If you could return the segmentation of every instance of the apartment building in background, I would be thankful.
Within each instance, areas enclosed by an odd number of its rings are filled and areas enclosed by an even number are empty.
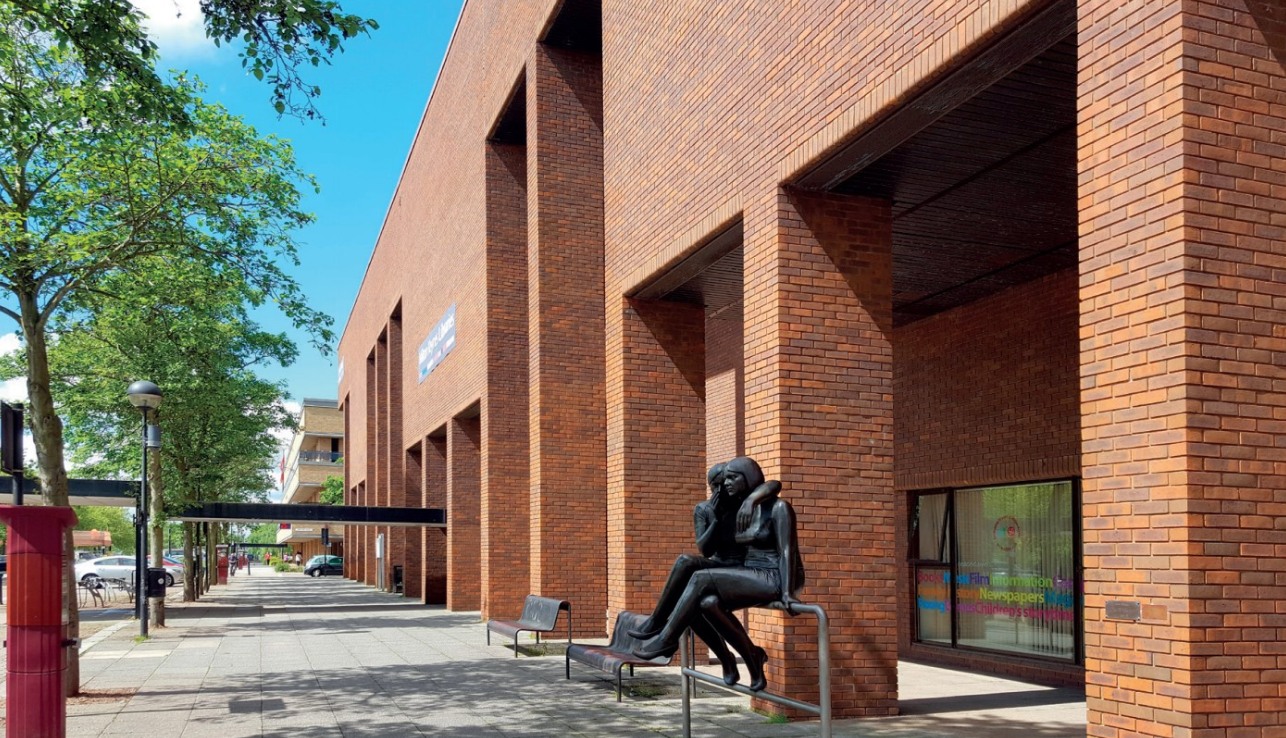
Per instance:
[[[323,483],[330,476],[343,476],[343,417],[335,400],[306,398],[301,401],[298,429],[294,435],[283,462],[283,504],[319,503]],[[278,531],[277,542],[288,545],[290,553],[300,552],[306,560],[313,555],[325,552],[320,524],[286,524]],[[343,556],[344,526],[335,525],[328,528],[331,554]]]

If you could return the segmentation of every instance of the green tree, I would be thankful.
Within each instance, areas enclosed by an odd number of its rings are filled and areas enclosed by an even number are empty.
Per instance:
[[[220,273],[203,264],[146,257],[132,272],[103,279],[99,289],[76,297],[55,324],[56,339],[49,346],[53,381],[68,431],[66,439],[72,461],[100,476],[137,473],[141,419],[122,399],[122,389],[132,377],[147,377],[157,382],[166,398],[152,416],[166,438],[160,450],[152,453],[150,549],[155,557],[164,547],[165,514],[205,500],[264,500],[272,482],[265,472],[277,447],[273,429],[293,427],[294,419],[283,407],[283,388],[255,376],[253,367],[267,363],[289,364],[295,357],[295,345],[282,335],[262,331],[247,315],[256,293],[237,275]],[[195,579],[185,576],[185,599],[195,599]],[[195,571],[188,550],[185,571]],[[190,548],[191,526],[185,534],[185,550]],[[163,618],[163,604],[156,609],[158,624]]]
[[[247,537],[246,541],[250,543],[259,544],[273,544],[277,543],[277,534],[279,529],[279,525],[275,523],[263,523],[254,526]]]
[[[307,308],[297,285],[278,262],[298,263],[293,233],[312,218],[299,210],[299,185],[313,182],[296,167],[289,146],[277,139],[261,139],[254,129],[220,107],[202,103],[197,82],[180,78],[173,90],[191,124],[120,116],[121,101],[138,90],[126,84],[84,84],[88,75],[73,56],[0,3],[0,287],[10,299],[0,310],[18,323],[23,343],[29,414],[41,483],[47,500],[53,505],[68,505],[63,430],[51,388],[49,353],[51,321],[73,315],[86,295],[112,296],[106,285],[155,278],[157,265],[194,265],[264,301],[271,300],[293,321],[312,326],[320,347],[330,343],[329,318]],[[69,694],[79,689],[79,672],[74,659],[66,675]],[[68,637],[78,637],[78,618],[72,607]],[[68,600],[75,602],[72,577],[67,574]]]
[[[343,505],[344,487],[343,477],[338,475],[330,475],[324,480],[319,497],[321,503],[329,505]]]
[[[304,79],[300,69],[328,64],[336,53],[342,53],[344,42],[377,29],[377,22],[344,12],[339,2],[332,0],[202,0],[201,6],[206,32],[216,45],[241,43],[240,58],[248,73],[271,86],[271,102],[278,113],[309,119],[321,117],[314,103],[322,90]],[[25,32],[44,34],[70,53],[85,72],[86,83],[97,86],[106,79],[122,82],[126,94],[119,100],[128,107],[181,122],[189,120],[182,96],[166,85],[155,72],[156,48],[141,26],[142,16],[129,0],[0,0],[0,10],[14,19]]]

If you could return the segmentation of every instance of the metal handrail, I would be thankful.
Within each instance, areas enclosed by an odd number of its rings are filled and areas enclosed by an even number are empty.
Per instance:
[[[806,703],[786,696],[764,691],[753,691],[742,685],[727,685],[718,677],[696,669],[693,644],[693,635],[690,629],[685,632],[681,642],[681,689],[683,704],[683,738],[691,738],[691,700],[697,681],[705,682],[717,688],[761,699],[819,716],[821,738],[832,738],[829,622],[824,610],[818,605],[802,603],[793,603],[789,612],[814,614],[818,620],[819,704]],[[764,607],[787,612],[786,606],[779,602]]]

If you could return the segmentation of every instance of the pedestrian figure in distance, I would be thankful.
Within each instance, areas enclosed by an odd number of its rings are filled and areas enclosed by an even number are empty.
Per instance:
[[[302,555],[300,551],[296,551],[294,555],[294,562],[296,566],[302,565]]]

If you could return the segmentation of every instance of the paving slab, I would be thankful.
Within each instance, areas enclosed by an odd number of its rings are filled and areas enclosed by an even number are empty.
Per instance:
[[[487,644],[477,613],[456,613],[417,604],[343,579],[283,575],[237,577],[196,603],[169,605],[167,627],[153,630],[151,640],[135,644],[133,628],[124,628],[98,639],[81,657],[85,688],[137,690],[127,698],[68,706],[68,735],[77,738],[125,735],[193,738],[423,736],[438,738],[511,738],[515,736],[650,738],[682,735],[677,668],[639,670],[622,703],[615,702],[613,682],[603,673],[574,666],[571,680],[563,677],[564,660],[556,644],[521,649],[539,655],[514,658],[512,648]],[[835,735],[842,738],[1079,738],[1086,735],[1084,692],[902,662],[900,715],[892,718],[836,721]],[[801,738],[818,734],[816,722],[778,724],[751,710],[747,697],[705,689],[693,703],[693,736],[700,738]]]

